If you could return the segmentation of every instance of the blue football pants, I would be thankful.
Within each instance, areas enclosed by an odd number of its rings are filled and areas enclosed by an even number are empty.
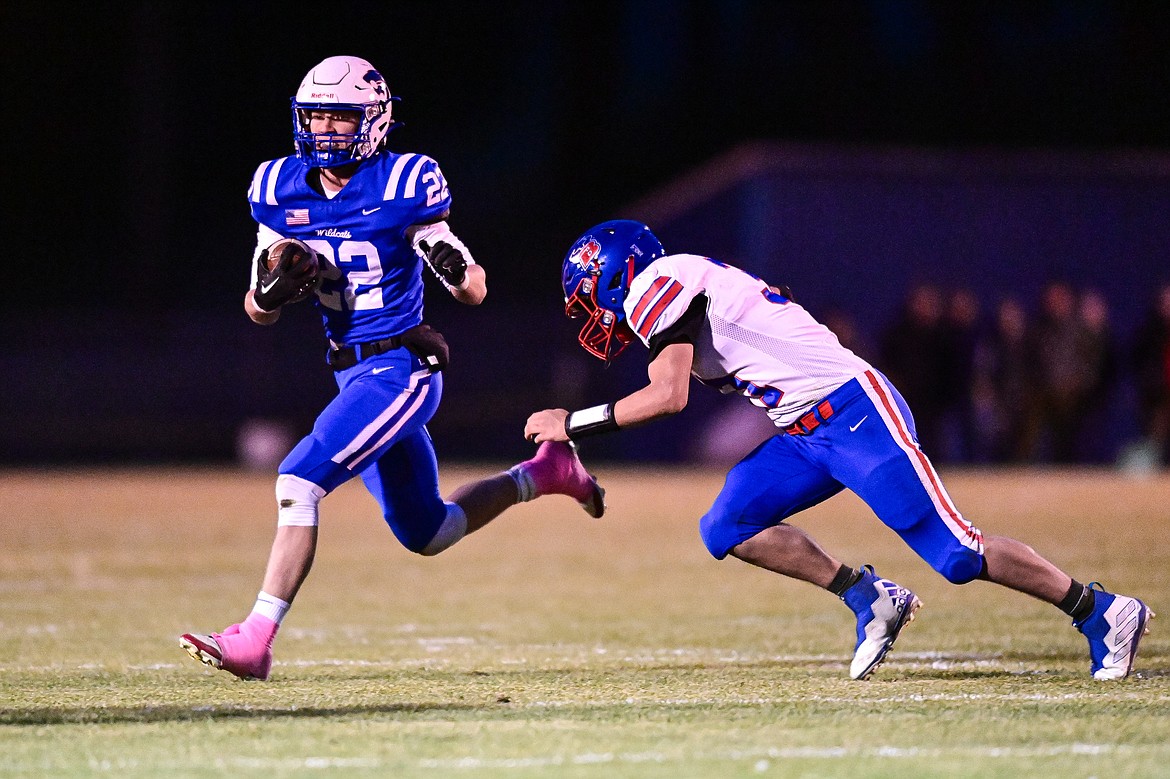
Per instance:
[[[409,350],[402,348],[366,359],[334,375],[340,391],[318,417],[310,434],[299,442],[280,465],[280,474],[292,474],[320,486],[328,493],[358,474],[380,505],[384,519],[404,547],[416,552],[426,547],[444,521],[447,510],[439,492],[437,459],[426,425],[438,407],[442,392],[442,374],[429,372]]]
[[[923,559],[947,579],[958,584],[976,578],[982,570],[983,541],[981,532],[962,517],[917,441],[913,419],[901,395],[879,372],[871,370],[836,389],[826,399],[834,412],[806,435],[779,434],[766,440],[731,469],[714,504],[699,522],[703,540],[711,554],[721,560],[737,545],[802,510],[818,504],[846,488],[854,492]]]

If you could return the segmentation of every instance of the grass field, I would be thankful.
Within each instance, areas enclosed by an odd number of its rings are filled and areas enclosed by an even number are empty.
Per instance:
[[[926,605],[871,682],[848,680],[852,615],[830,595],[733,561],[712,561],[697,536],[696,521],[721,485],[720,475],[694,471],[600,470],[611,512],[593,521],[565,497],[523,505],[437,558],[417,558],[398,546],[360,485],[348,485],[325,501],[317,566],[280,633],[272,680],[247,684],[194,663],[176,645],[179,632],[217,630],[245,616],[255,595],[275,524],[271,476],[215,471],[0,473],[0,776],[113,775],[117,776],[340,775],[448,777],[1025,776],[1170,776],[1170,632],[1155,620],[1131,679],[1116,684],[1091,681],[1085,641],[1054,608],[981,582],[954,588],[927,568],[851,496],[840,496],[798,518],[832,551],[852,564],[867,563],[918,592]],[[1170,478],[1129,482],[1103,472],[943,473],[959,506],[985,531],[1024,539],[1083,581],[1095,579],[1170,613]],[[445,490],[490,468],[445,471]]]

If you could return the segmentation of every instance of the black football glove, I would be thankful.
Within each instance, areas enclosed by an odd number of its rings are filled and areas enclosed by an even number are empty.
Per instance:
[[[432,268],[449,284],[456,287],[463,283],[466,279],[467,262],[460,251],[453,246],[441,241],[430,247],[426,241],[421,241],[420,246],[427,254],[427,259]]]
[[[253,297],[254,303],[263,311],[272,312],[289,302],[293,302],[309,294],[316,285],[319,264],[303,253],[286,251],[282,255],[279,264],[271,270],[267,269],[268,249],[262,250],[257,259],[257,283]]]
[[[403,332],[400,337],[403,346],[421,358],[422,362],[429,368],[432,373],[445,369],[449,363],[449,349],[443,335],[425,323]]]

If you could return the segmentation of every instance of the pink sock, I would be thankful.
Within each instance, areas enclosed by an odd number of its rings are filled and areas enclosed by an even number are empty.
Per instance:
[[[261,644],[267,649],[271,648],[279,626],[276,622],[256,612],[252,612],[240,626],[240,633],[252,642]]]
[[[241,623],[231,626],[221,633],[212,635],[221,653],[222,668],[242,678],[252,678],[265,680],[269,677],[272,661],[272,645],[279,626],[272,620],[259,613],[253,612]]]

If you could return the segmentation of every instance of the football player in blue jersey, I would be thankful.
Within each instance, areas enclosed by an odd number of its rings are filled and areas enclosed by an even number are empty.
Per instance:
[[[247,192],[258,231],[251,284],[244,298],[245,311],[256,324],[275,324],[283,306],[311,296],[321,314],[329,344],[326,361],[335,373],[339,393],[320,414],[312,430],[281,463],[276,484],[278,527],[260,592],[248,618],[215,634],[184,633],[179,642],[194,659],[242,678],[268,679],[275,633],[311,567],[317,542],[319,501],[357,474],[380,504],[385,521],[405,548],[423,555],[435,555],[486,524],[514,504],[550,493],[574,497],[592,517],[604,513],[603,491],[583,467],[571,446],[556,441],[541,445],[535,457],[497,475],[462,487],[444,501],[439,493],[436,456],[425,425],[438,407],[449,350],[442,336],[423,322],[424,264],[459,302],[478,305],[486,294],[486,274],[446,223],[452,199],[438,163],[423,154],[389,152],[384,141],[392,126],[392,97],[384,77],[367,61],[353,56],[329,57],[310,70],[291,102],[295,155],[261,163]]]

